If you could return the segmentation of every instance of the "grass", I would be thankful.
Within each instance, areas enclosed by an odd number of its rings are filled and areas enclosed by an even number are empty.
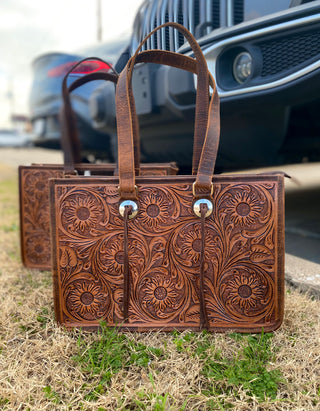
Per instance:
[[[130,338],[127,335],[119,333],[117,329],[108,328],[105,323],[101,323],[101,331],[97,332],[98,339],[89,344],[84,336],[81,333],[78,339],[78,345],[79,351],[72,359],[80,365],[82,372],[87,374],[89,379],[96,375],[99,375],[100,380],[94,389],[84,396],[85,399],[91,401],[98,399],[100,395],[105,393],[108,389],[113,377],[121,370],[125,370],[129,371],[131,367],[142,368],[146,369],[154,359],[160,359],[164,355],[162,349],[145,345]]]
[[[16,176],[0,181],[0,357],[0,410],[138,410],[162,411],[205,410],[320,410],[320,302],[296,290],[286,289],[285,318],[282,327],[274,333],[263,333],[255,335],[197,333],[193,332],[153,333],[123,333],[116,329],[110,329],[102,322],[100,332],[65,331],[54,322],[51,273],[25,269],[21,264],[19,246],[17,182]]]
[[[235,387],[242,387],[246,392],[249,397],[256,398],[260,401],[276,400],[277,394],[281,386],[285,381],[279,368],[269,369],[268,365],[274,361],[276,357],[275,353],[276,349],[272,348],[271,344],[272,334],[266,334],[262,333],[261,336],[250,336],[244,337],[236,335],[232,336],[237,339],[241,339],[241,344],[237,352],[230,358],[225,358],[220,351],[216,352],[212,357],[206,356],[203,372],[209,383],[209,388],[208,392],[213,395],[219,393],[227,392],[231,394]]]

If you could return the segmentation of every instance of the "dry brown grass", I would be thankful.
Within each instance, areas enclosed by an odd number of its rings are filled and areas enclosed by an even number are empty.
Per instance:
[[[161,348],[166,355],[161,358],[155,359],[146,367],[133,366],[129,369],[123,369],[114,375],[110,384],[105,386],[94,399],[86,397],[100,384],[101,376],[85,372],[73,358],[79,351],[78,340],[80,331],[66,332],[54,323],[50,273],[22,268],[19,255],[18,208],[16,176],[7,173],[5,180],[0,181],[0,332],[0,410],[100,410],[159,410],[202,410],[225,409],[221,404],[232,404],[235,410],[320,410],[320,303],[294,290],[288,290],[286,296],[284,324],[274,335],[271,341],[275,357],[268,365],[268,369],[279,369],[283,376],[276,398],[260,402],[239,386],[231,390],[221,388],[216,395],[206,396],[203,388],[217,384],[203,375],[203,358],[193,354],[204,335],[196,334],[182,350],[177,350],[176,335],[160,333],[140,334],[128,334],[128,338],[148,346]],[[239,341],[227,335],[211,335],[206,337],[216,352],[220,350],[223,357],[233,357],[239,348]],[[83,342],[89,346],[100,337],[95,333],[80,335]],[[166,405],[160,408],[159,397]],[[187,332],[178,337],[183,339]],[[139,401],[145,405],[137,405]]]

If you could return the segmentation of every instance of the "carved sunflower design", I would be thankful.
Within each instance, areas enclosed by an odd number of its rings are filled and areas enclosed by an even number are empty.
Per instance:
[[[49,239],[47,235],[44,235],[37,233],[31,237],[27,238],[26,245],[26,249],[28,257],[33,263],[37,264],[41,264],[49,262],[51,257],[51,248]]]
[[[77,196],[66,202],[64,209],[64,214],[63,216],[68,226],[72,226],[73,230],[84,232],[89,229],[97,225],[101,218],[103,211],[102,207],[96,202],[94,198],[88,197],[83,197]]]
[[[101,318],[108,305],[108,300],[107,295],[100,285],[95,282],[91,281],[83,280],[78,280],[73,283],[72,287],[67,296],[67,300],[66,301],[69,311],[87,320],[95,320]]]
[[[198,264],[201,255],[202,241],[201,230],[199,225],[194,225],[192,229],[183,232],[183,240],[181,246],[181,250],[184,255],[186,255],[186,258],[194,264]],[[212,258],[214,251],[218,244],[217,237],[212,234],[209,230],[206,230],[205,241],[205,259],[208,260]]]
[[[265,286],[261,282],[258,276],[254,275],[255,274],[247,275],[242,274],[234,278],[227,283],[225,290],[227,294],[227,301],[233,305],[238,306],[246,311],[248,311],[256,306],[265,295]]]
[[[156,195],[154,192],[150,194],[141,196],[140,204],[141,208],[140,217],[139,215],[141,225],[145,226],[152,230],[166,224],[169,217],[170,217],[169,208],[167,200],[160,195]]]
[[[104,266],[107,272],[114,275],[119,275],[123,274],[124,266],[125,255],[124,250],[124,242],[123,235],[121,234],[111,238],[109,241],[104,242],[100,249],[99,254],[99,258],[101,262]],[[136,240],[129,240],[129,260],[130,268],[138,269],[141,265],[141,263],[144,259],[142,247]]]
[[[160,275],[155,275],[154,277],[145,279],[144,289],[144,297],[142,302],[148,306],[152,306],[156,314],[158,315],[165,311],[168,308],[174,309],[177,305],[178,292],[176,291],[174,283],[164,276]]]
[[[102,248],[100,252],[100,258],[102,262],[105,266],[108,272],[112,273],[123,274],[124,257],[124,253],[123,240],[119,239],[119,241],[115,241],[108,245]]]
[[[29,194],[30,195],[37,198],[40,196],[44,195],[48,198],[48,178],[53,177],[47,173],[31,173],[27,176],[25,184],[25,189]]]
[[[230,219],[235,225],[248,226],[253,225],[262,212],[263,208],[260,201],[254,193],[249,193],[244,191],[240,192],[238,191],[235,195],[229,198],[226,203],[226,207],[224,211],[230,215]]]

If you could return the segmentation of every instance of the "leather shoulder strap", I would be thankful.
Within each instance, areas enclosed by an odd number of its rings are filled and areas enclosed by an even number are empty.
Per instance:
[[[214,85],[214,82],[205,63],[204,68],[201,62],[199,71],[199,62],[193,59],[173,53],[166,54],[164,51],[150,51],[141,54],[140,61],[150,61],[164,63],[170,62],[174,67],[182,67],[192,72],[196,68],[198,79],[197,101],[196,103],[198,116],[201,120],[196,127],[198,131],[198,136],[194,138],[195,141],[194,146],[200,152],[199,157],[202,161],[200,179],[202,174],[214,168],[219,141],[219,100],[215,86],[213,92],[213,96],[210,103],[210,108],[206,109],[209,104],[209,90],[208,86],[209,82]],[[117,122],[118,126],[118,154],[121,198],[126,199],[135,199],[136,197],[134,168],[135,169],[133,150],[134,150],[133,137],[135,128],[133,120],[135,113],[132,108],[134,104],[131,86],[132,69],[138,56],[137,52],[129,61],[119,78],[116,94]],[[211,146],[209,163],[203,168],[203,163],[209,160],[203,153],[202,144],[198,141],[203,141],[207,147]],[[187,32],[189,37],[196,41],[191,34],[182,26],[172,23],[167,23],[158,28],[172,25],[177,28],[183,27],[182,33]],[[203,59],[205,59],[199,46],[196,52],[201,54]],[[198,189],[202,183],[197,182],[196,187]],[[204,83],[207,90],[199,92],[199,90],[204,90]],[[211,182],[213,170],[210,176]],[[153,31],[145,40],[153,33]]]
[[[100,70],[81,77],[76,80],[68,87],[67,82],[68,77],[72,71],[84,62],[92,60],[98,60],[106,64],[106,66],[111,66],[110,64],[101,59],[93,57],[89,57],[80,61],[72,67],[64,77],[62,85],[62,93],[63,103],[59,115],[61,127],[61,143],[64,155],[64,167],[66,175],[75,172],[74,168],[76,164],[81,162],[81,148],[74,111],[72,109],[70,98],[70,92],[91,81],[98,80],[113,81],[116,85],[118,78],[118,74],[112,69],[108,70],[100,69]]]
[[[168,22],[156,28],[145,37],[137,48],[135,53],[128,63],[128,84],[131,84],[132,71],[137,57],[144,43],[159,30],[167,27],[177,30],[185,37],[193,51],[196,60],[198,81],[198,87],[203,84],[203,91],[197,94],[196,106],[198,107],[198,111],[196,111],[194,134],[193,163],[193,174],[196,174],[197,167],[200,157],[203,138],[202,130],[205,130],[207,126],[206,122],[209,103],[208,97],[206,100],[202,95],[203,92],[208,93],[208,78],[207,74],[208,70],[206,60],[198,43],[192,34],[183,26],[174,22]]]

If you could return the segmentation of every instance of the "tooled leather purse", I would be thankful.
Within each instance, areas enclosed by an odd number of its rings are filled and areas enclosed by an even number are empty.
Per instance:
[[[93,58],[85,58],[71,68],[64,78],[62,88],[63,106],[60,114],[61,130],[61,142],[64,158],[64,164],[33,164],[29,166],[19,166],[20,239],[20,245],[22,261],[25,267],[47,270],[51,269],[51,249],[49,228],[50,226],[48,184],[49,179],[55,177],[62,177],[75,174],[104,175],[112,175],[116,173],[117,168],[115,164],[97,164],[81,163],[81,157],[80,142],[74,113],[71,106],[70,93],[79,87],[91,81],[100,80],[111,81],[116,84],[118,77],[117,72],[107,72],[103,70],[91,73],[76,80],[67,88],[68,75],[84,62]],[[157,175],[176,174],[178,169],[174,163],[160,164],[151,163],[142,165],[142,174]]]
[[[119,77],[116,92],[118,139],[119,178],[111,177],[55,179],[50,180],[54,299],[56,321],[67,327],[97,328],[102,320],[109,325],[137,331],[185,329],[193,330],[255,332],[275,330],[282,323],[284,303],[284,174],[257,174],[213,175],[219,141],[219,97],[201,50],[193,36],[182,26],[175,23],[166,23],[149,34],[140,45]],[[138,130],[131,85],[132,71],[135,63],[150,62],[182,68],[198,75],[194,138],[193,175],[187,176],[138,177],[135,171],[139,166],[134,151],[137,147],[134,143]],[[142,45],[155,31],[168,26],[179,30],[189,42],[196,59],[175,53],[156,50],[139,52]],[[209,83],[214,90],[209,100]]]

